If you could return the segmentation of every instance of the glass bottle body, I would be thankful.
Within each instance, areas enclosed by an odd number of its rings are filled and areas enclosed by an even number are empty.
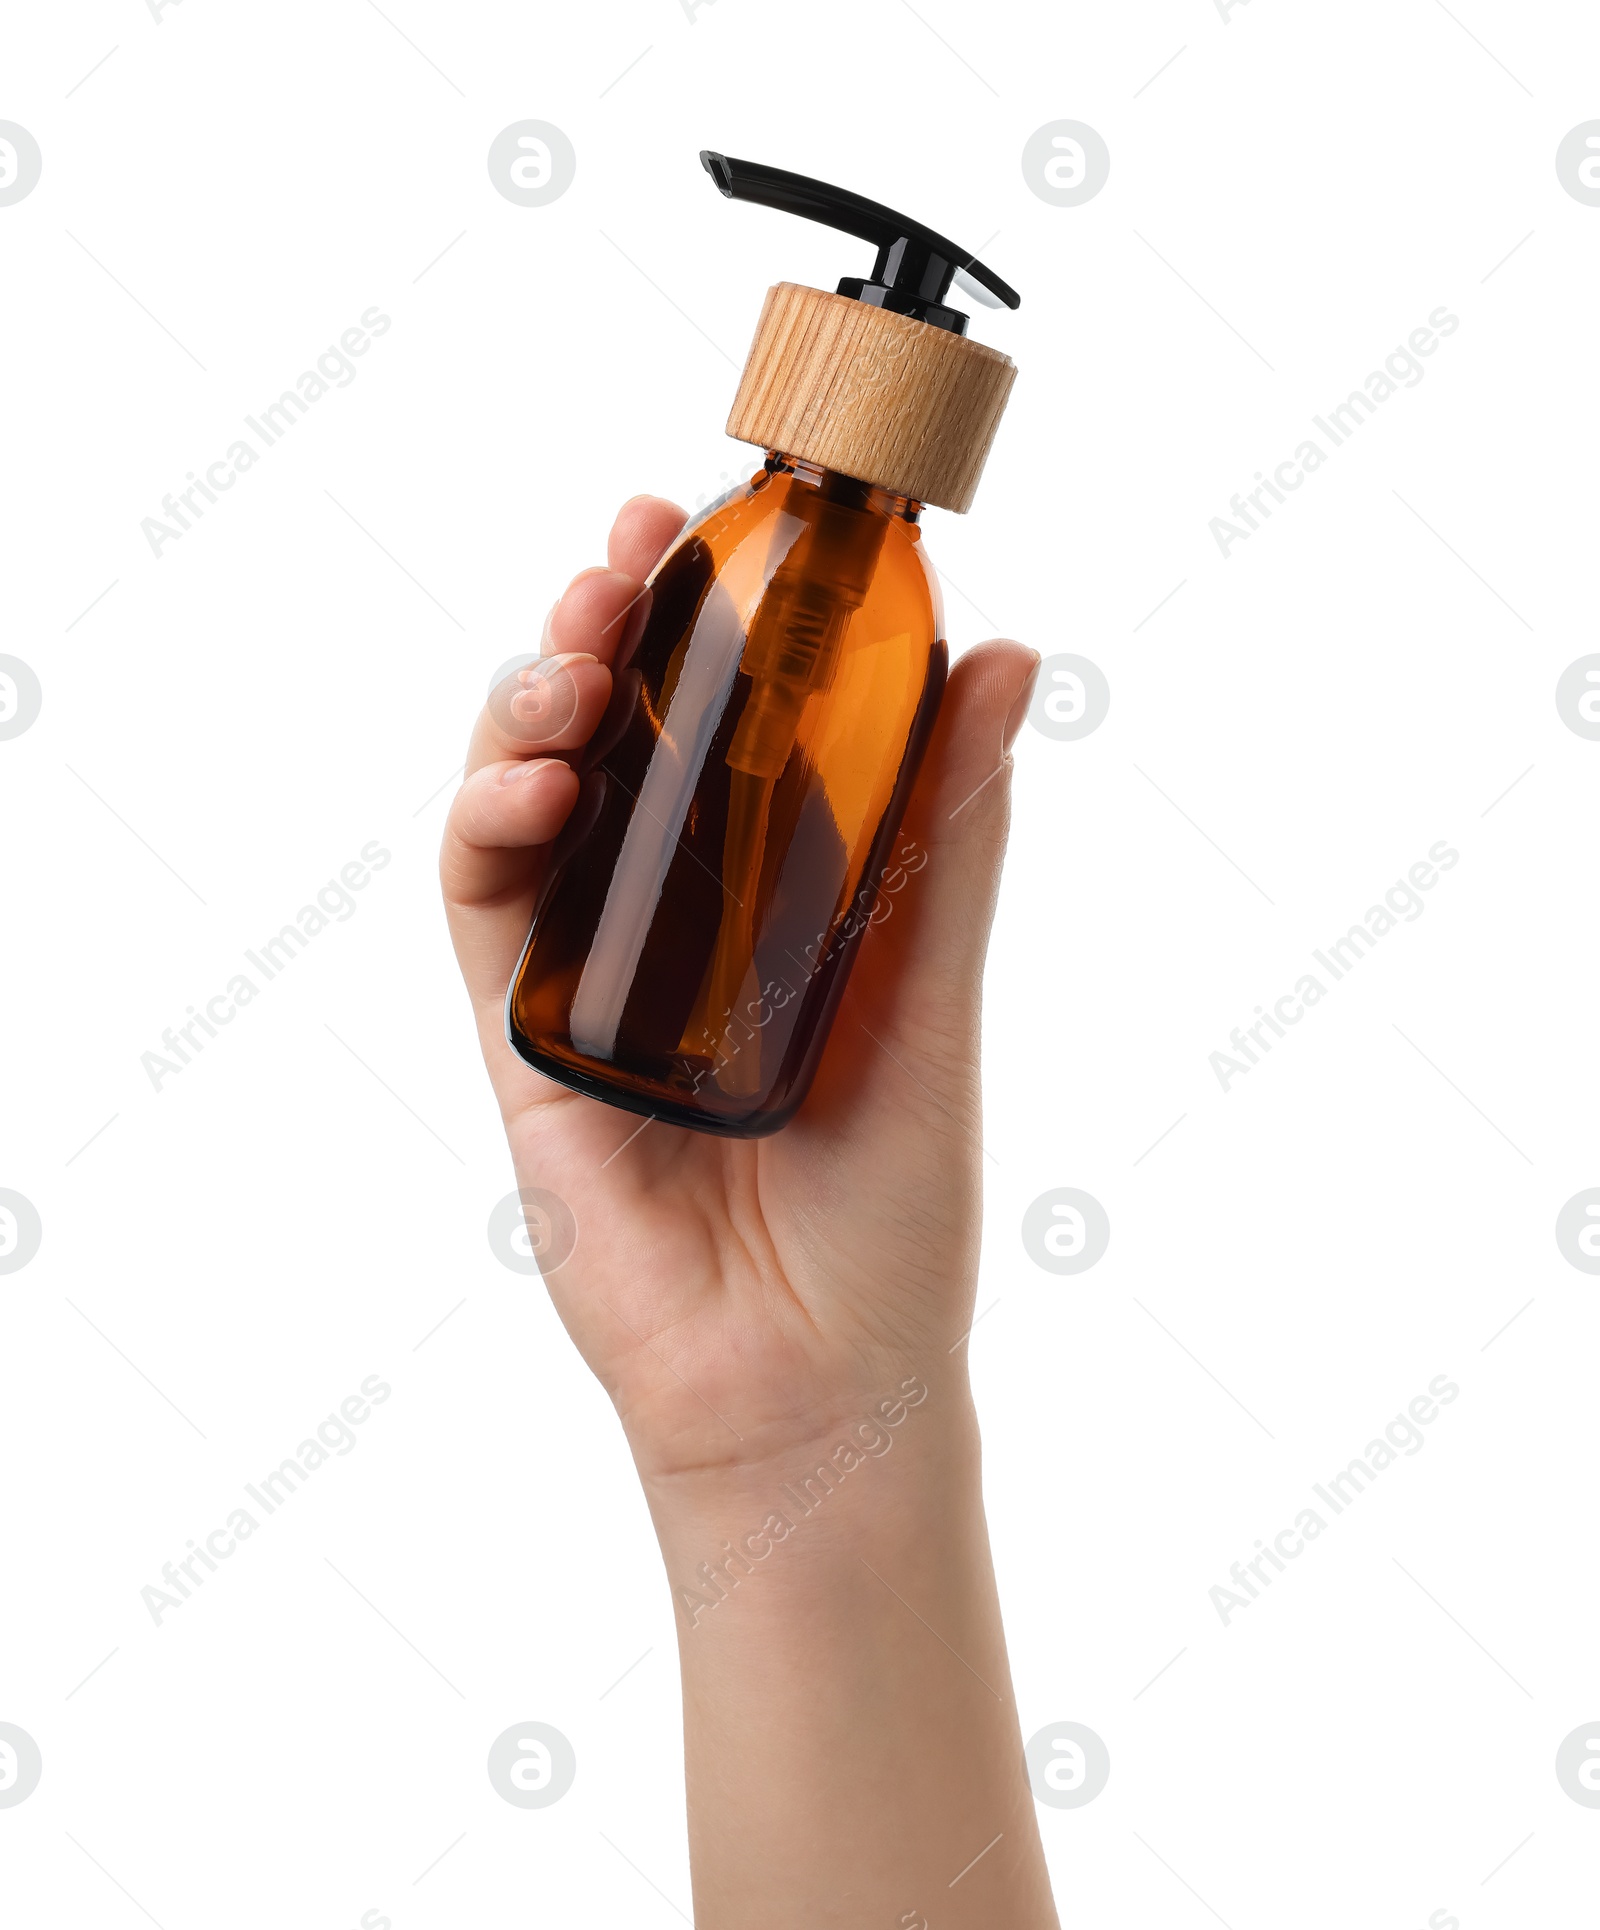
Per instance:
[[[775,453],[760,472],[689,524],[652,574],[613,662],[613,700],[580,765],[581,795],[553,855],[507,1004],[507,1039],[524,1060],[563,1084],[636,1112],[723,1135],[753,1137],[781,1127],[804,1099],[865,923],[886,915],[884,884],[916,863],[895,864],[900,818],[942,694],[946,664],[938,583],[923,555],[917,504]]]

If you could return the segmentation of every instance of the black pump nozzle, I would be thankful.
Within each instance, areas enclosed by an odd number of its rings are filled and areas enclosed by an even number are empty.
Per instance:
[[[921,223],[845,189],[801,175],[703,150],[700,160],[724,196],[795,214],[876,244],[878,254],[871,277],[842,279],[836,292],[963,335],[969,317],[943,303],[953,279],[964,293],[988,306],[1019,307],[1020,295],[972,255]]]

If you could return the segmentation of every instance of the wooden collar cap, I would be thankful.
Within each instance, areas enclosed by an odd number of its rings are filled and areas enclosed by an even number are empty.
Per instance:
[[[986,344],[855,298],[782,282],[769,289],[726,430],[731,437],[807,461],[904,496],[960,513],[968,511],[1017,372],[1010,358]]]

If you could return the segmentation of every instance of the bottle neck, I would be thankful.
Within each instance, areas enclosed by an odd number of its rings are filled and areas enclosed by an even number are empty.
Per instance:
[[[765,465],[768,475],[782,474],[789,478],[792,486],[815,490],[823,500],[874,513],[913,525],[919,522],[923,506],[920,501],[861,481],[777,450],[769,450]]]

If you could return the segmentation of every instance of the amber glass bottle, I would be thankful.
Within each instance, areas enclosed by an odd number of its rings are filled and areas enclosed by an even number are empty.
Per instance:
[[[572,1087],[670,1121],[743,1137],[775,1130],[802,1100],[861,931],[893,901],[879,896],[904,806],[942,692],[946,659],[938,585],[924,558],[915,502],[775,453],[764,469],[689,526],[656,569],[614,666],[613,703],[590,748],[579,803],[554,861],[507,1008],[511,1041],[528,1062]]]
[[[685,528],[652,575],[613,662],[613,700],[579,767],[581,794],[553,857],[506,1007],[508,1041],[527,1062],[565,1085],[633,1111],[714,1133],[746,1137],[778,1129],[803,1101],[861,935],[917,861],[893,850],[903,811],[937,711],[947,667],[939,590],[921,545],[921,505],[968,509],[1016,371],[999,351],[965,339],[966,317],[943,301],[953,281],[990,304],[1016,306],[1020,298],[982,264],[918,222],[828,184],[708,152],[702,161],[724,195],[803,215],[878,244],[873,276],[843,281],[835,294],[781,282],[769,292],[727,429],[769,452],[764,468]]]

